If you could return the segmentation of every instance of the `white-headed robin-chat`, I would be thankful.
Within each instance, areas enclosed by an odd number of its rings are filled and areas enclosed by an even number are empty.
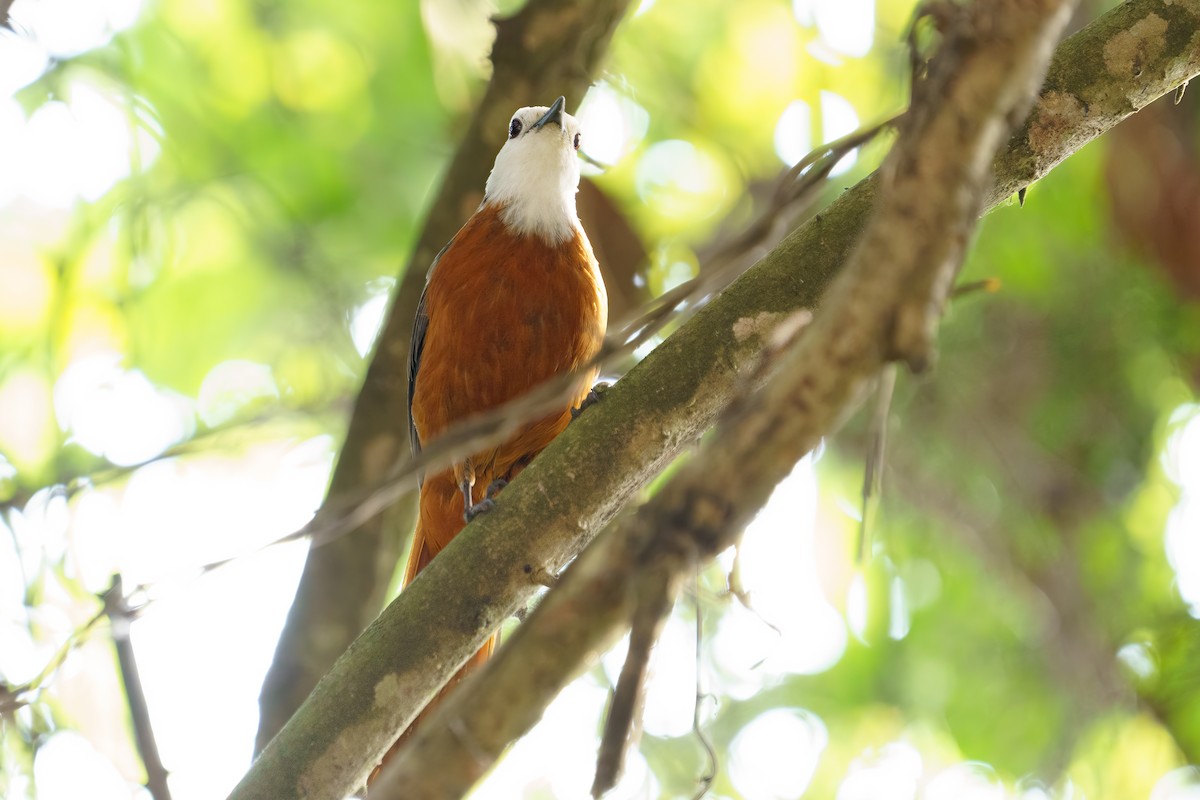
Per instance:
[[[409,374],[409,413],[414,453],[455,423],[510,401],[554,376],[584,368],[601,348],[607,324],[607,296],[595,256],[576,212],[581,134],[577,120],[563,111],[565,99],[561,97],[549,107],[520,108],[510,120],[505,141],[487,181],[482,204],[433,262],[414,323]],[[511,438],[424,478],[420,486],[419,517],[404,580],[406,586],[490,500],[490,494],[513,478],[567,426],[597,377],[594,370],[580,373],[574,392],[561,409],[526,424]],[[495,643],[493,636],[442,691],[443,695],[489,656]]]

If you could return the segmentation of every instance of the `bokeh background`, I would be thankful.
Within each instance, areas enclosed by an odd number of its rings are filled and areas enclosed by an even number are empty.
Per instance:
[[[430,197],[489,74],[490,14],[516,11],[518,1],[450,0],[391,3],[303,0],[14,0],[0,38],[0,682],[27,689],[0,719],[0,795],[10,800],[147,797],[109,629],[97,597],[118,573],[143,609],[130,629],[153,725],[176,799],[224,797],[250,763],[258,693],[307,550],[304,541],[263,547],[303,525],[318,506],[397,271],[405,264]],[[1200,366],[1200,104],[1160,102],[1069,160],[1027,196],[986,218],[963,278],[999,278],[998,293],[965,295],[950,307],[934,374],[898,380],[881,495],[872,500],[866,561],[857,559],[868,426],[860,419],[798,466],[747,533],[743,548],[703,575],[668,623],[649,690],[643,739],[614,798],[690,797],[707,766],[692,724],[698,686],[702,726],[720,755],[711,798],[1200,799]],[[618,30],[604,69],[581,106],[587,179],[592,235],[622,255],[607,266],[625,309],[696,274],[706,249],[751,218],[774,177],[813,146],[903,108],[912,0],[641,0]],[[577,798],[589,788],[602,710],[621,661],[620,646],[566,692],[475,792],[474,798]],[[869,172],[883,151],[876,145],[838,165],[829,196]],[[750,595],[747,607],[725,589],[730,569]],[[1078,25],[1112,4],[1084,2]],[[696,607],[705,633],[696,655]]]

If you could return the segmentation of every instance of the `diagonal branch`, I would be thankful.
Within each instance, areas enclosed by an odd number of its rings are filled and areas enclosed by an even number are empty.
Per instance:
[[[438,251],[476,207],[496,148],[496,132],[502,132],[513,109],[564,93],[572,105],[580,101],[630,0],[530,0],[517,15],[496,21],[497,36],[492,51],[493,76],[453,158],[409,262],[404,271],[362,386],[320,518],[325,519],[364,487],[379,484],[410,445],[405,409],[410,331],[428,266]],[[351,534],[332,541],[314,541],[260,696],[261,715],[255,750],[261,750],[294,712],[330,666],[380,610],[416,510],[411,495],[377,515],[355,523]]]
[[[698,559],[708,560],[738,541],[742,530],[799,458],[836,428],[889,361],[928,362],[940,312],[963,257],[991,176],[988,165],[1013,123],[1024,116],[1043,77],[1053,46],[1070,15],[1074,0],[994,0],[950,9],[946,38],[925,79],[915,84],[912,107],[881,170],[879,200],[862,237],[813,322],[794,337],[764,388],[723,418],[715,437],[645,505],[590,548],[485,671],[452,695],[381,775],[372,790],[382,798],[460,798],[511,742],[534,724],[547,704],[604,646],[642,614],[641,597],[673,591]]]
[[[125,689],[134,731],[136,746],[147,774],[146,787],[153,800],[171,800],[167,771],[160,757],[129,631],[135,614],[124,594],[121,576],[117,573],[113,577],[110,589],[104,595],[104,612],[110,619],[114,646],[117,652],[120,675]]]
[[[703,432],[750,380],[770,330],[793,311],[815,305],[864,226],[879,183],[875,178],[860,183],[799,229],[659,347],[554,442],[499,497],[497,511],[475,520],[365,632],[268,748],[235,791],[234,798],[326,797],[352,791],[395,735],[504,618],[530,599],[538,588],[528,577],[540,569],[557,574],[616,513],[625,501]],[[1200,49],[1190,43],[1200,30],[1200,19],[1183,4],[1151,0],[1131,0],[1097,20],[1059,46],[1041,98],[1028,121],[993,165],[994,184],[984,201],[988,207],[1046,174],[1053,166],[1139,108],[1200,72]],[[589,613],[608,614],[607,608],[590,606]]]

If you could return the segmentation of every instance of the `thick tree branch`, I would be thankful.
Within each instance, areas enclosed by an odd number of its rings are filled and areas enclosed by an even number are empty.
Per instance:
[[[872,178],[844,193],[824,212],[809,221],[659,347],[551,445],[499,498],[497,510],[474,521],[354,644],[255,765],[232,796],[240,798],[323,797],[352,790],[397,733],[503,618],[527,601],[537,588],[528,575],[542,569],[556,574],[620,508],[625,501],[708,427],[751,378],[767,334],[791,312],[815,305],[864,226],[877,189]],[[1046,88],[1028,123],[994,164],[995,183],[984,204],[989,206],[1041,177],[1057,163],[1143,105],[1200,71],[1200,48],[1191,44],[1200,22],[1185,4],[1133,0],[1099,19],[1059,46]],[[1061,116],[1065,96],[1077,99],[1081,114]],[[1123,69],[1119,53],[1142,53],[1136,68]],[[622,611],[592,607],[591,613],[612,614],[610,625],[618,624]],[[566,648],[579,628],[569,630],[553,646]],[[1096,59],[1096,53],[1113,53],[1113,59]]]
[[[492,54],[493,76],[457,150],[397,290],[360,393],[319,520],[340,510],[343,498],[382,481],[394,463],[407,452],[409,433],[405,412],[410,329],[429,263],[476,207],[506,122],[513,109],[565,94],[570,108],[579,103],[630,0],[531,0],[516,16],[496,21],[497,35]],[[337,658],[379,612],[416,511],[411,494],[339,539],[318,543],[311,550],[260,698],[261,717],[255,748],[261,750],[290,717]]]
[[[1070,14],[1074,0],[994,0],[951,11],[950,29],[926,79],[915,84],[912,108],[881,171],[879,198],[869,223],[819,314],[793,338],[765,387],[720,423],[716,436],[643,507],[589,549],[484,672],[465,685],[424,725],[372,788],[381,798],[459,798],[491,765],[507,744],[530,728],[556,693],[635,617],[645,592],[677,585],[698,559],[707,560],[738,541],[741,531],[796,462],[844,419],[869,381],[892,359],[926,364],[943,303],[962,260],[990,178],[988,165],[1012,125],[1024,117],[1043,78],[1053,46]]]

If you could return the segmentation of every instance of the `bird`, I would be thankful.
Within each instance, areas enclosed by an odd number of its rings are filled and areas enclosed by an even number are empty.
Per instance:
[[[417,526],[402,585],[407,586],[475,515],[491,509],[494,496],[566,427],[586,399],[598,374],[592,365],[605,337],[609,303],[599,266],[575,208],[581,170],[577,153],[583,139],[578,121],[564,111],[565,98],[560,96],[552,105],[520,108],[509,120],[506,137],[486,183],[481,205],[437,256],[430,268],[414,322],[409,363],[408,411],[413,455],[455,423],[496,407],[565,372],[579,372],[570,397],[554,412],[528,422],[508,439],[421,479]],[[486,662],[497,642],[494,634],[410,725],[384,759],[385,763],[438,701],[470,672]]]

